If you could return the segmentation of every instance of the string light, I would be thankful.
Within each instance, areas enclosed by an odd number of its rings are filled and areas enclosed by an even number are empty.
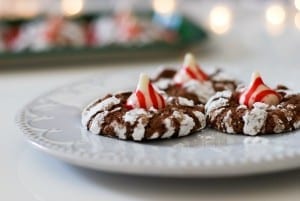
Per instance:
[[[176,7],[176,1],[174,0],[153,0],[153,8],[157,13],[162,14],[171,14],[175,11]]]
[[[215,6],[211,11],[209,16],[210,26],[213,32],[217,34],[223,34],[227,32],[230,29],[231,25],[232,17],[232,13],[230,9],[227,6],[223,5],[217,5],[219,6]]]
[[[295,0],[294,3],[295,6],[298,11],[300,11],[300,0]]]
[[[21,0],[17,0],[10,2],[12,7],[11,12],[14,16],[22,17],[26,18],[30,18],[35,16],[39,14],[40,10],[40,5],[38,0],[25,0],[27,1]]]
[[[70,16],[76,15],[80,13],[82,11],[84,3],[84,0],[62,0],[61,3],[61,7],[62,11],[65,15]]]
[[[2,17],[6,15],[7,13],[7,12],[8,8],[7,10],[8,4],[7,6],[8,2],[4,0],[0,0],[0,17]]]
[[[273,4],[268,7],[267,8],[265,12],[266,26],[266,28],[270,35],[275,36],[277,36],[283,33],[285,26],[286,12],[283,6],[279,4]]]
[[[279,25],[284,23],[286,17],[286,13],[283,7],[284,6],[278,5],[272,5],[267,8],[265,16],[268,23],[272,24],[273,25]]]
[[[294,21],[296,28],[300,30],[300,12],[298,12],[295,16]]]

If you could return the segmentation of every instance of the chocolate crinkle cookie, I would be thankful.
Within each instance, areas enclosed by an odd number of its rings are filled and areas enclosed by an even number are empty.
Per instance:
[[[218,92],[212,97],[210,99],[205,106],[208,126],[212,127],[222,132],[229,133],[235,133],[251,135],[280,133],[294,130],[300,128],[300,94],[288,94],[285,87],[279,85],[275,91],[282,97],[277,105],[272,105],[261,102],[255,102],[249,107],[246,105],[240,103],[241,93],[229,91]]]
[[[193,101],[180,97],[169,97],[166,101],[165,107],[158,109],[151,107],[150,109],[138,108],[129,108],[126,103],[132,92],[126,92],[113,95],[109,95],[92,103],[83,110],[82,117],[82,123],[84,127],[92,133],[112,137],[120,138],[120,139],[137,141],[157,139],[162,138],[181,137],[200,130],[206,126],[206,122],[204,112],[204,105],[195,105]]]
[[[193,101],[200,104],[200,103],[205,104],[209,98],[215,94],[216,92],[221,91],[227,90],[234,91],[240,83],[231,78],[227,75],[223,73],[219,68],[216,72],[210,75],[209,76],[209,80],[201,83],[195,80],[192,80],[183,84],[184,85],[178,85],[174,83],[173,78],[176,73],[176,70],[170,68],[166,68],[161,71],[158,76],[153,79],[153,84],[161,90],[165,91],[168,95],[173,96],[179,96],[184,97]]]
[[[152,80],[153,84],[158,88],[166,93],[171,96],[180,96],[192,100],[196,103],[200,103],[205,104],[209,98],[219,91],[229,90],[234,91],[240,83],[234,79],[223,72],[219,69],[210,75],[201,70],[195,59],[193,55],[187,54],[184,60],[183,67],[178,71],[174,69],[170,68],[163,68]]]

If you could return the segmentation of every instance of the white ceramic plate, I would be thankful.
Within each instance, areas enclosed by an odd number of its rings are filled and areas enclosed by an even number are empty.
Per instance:
[[[18,123],[25,136],[34,146],[47,153],[76,165],[99,170],[132,174],[185,177],[212,177],[242,175],[270,172],[300,167],[300,131],[290,133],[256,137],[224,134],[208,129],[190,136],[178,139],[172,139],[142,143],[119,140],[92,134],[86,131],[81,127],[80,116],[82,108],[93,99],[104,95],[109,92],[115,92],[120,90],[133,89],[135,81],[129,76],[125,76],[121,73],[114,75],[114,79],[104,76],[71,84],[52,91],[36,99],[26,106],[18,115]]]

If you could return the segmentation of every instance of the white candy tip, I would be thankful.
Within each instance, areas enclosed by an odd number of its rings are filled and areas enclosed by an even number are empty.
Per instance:
[[[145,73],[141,73],[139,77],[139,79],[145,79],[149,78]]]
[[[148,109],[152,107],[156,108],[157,109],[165,107],[165,101],[164,99],[153,87],[148,76],[146,74],[142,73],[141,72],[139,79],[136,91],[132,93],[130,97],[127,100],[127,101],[126,105],[130,108],[141,108]]]
[[[183,62],[184,67],[191,66],[189,67],[197,66],[197,62],[194,55],[191,53],[187,53],[184,58],[184,64]]]
[[[147,89],[148,85],[149,81],[150,82],[149,78],[146,74],[142,73],[141,73],[139,77],[139,79],[137,89],[143,91]]]
[[[254,71],[252,74],[251,79],[254,80],[259,77],[261,77],[260,73],[258,71]]]

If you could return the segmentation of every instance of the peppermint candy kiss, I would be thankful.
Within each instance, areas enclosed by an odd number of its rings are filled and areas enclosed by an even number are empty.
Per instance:
[[[176,74],[174,77],[174,82],[177,84],[182,84],[191,80],[197,80],[201,82],[208,80],[208,75],[201,70],[193,54],[189,53],[188,52],[185,56],[183,66]]]
[[[244,91],[240,96],[239,101],[240,104],[243,104],[249,107],[250,107],[256,102],[262,102],[271,105],[276,105],[280,102],[281,98],[280,94],[266,86],[263,81],[259,73],[255,71],[252,75],[252,80],[249,88]]]
[[[59,36],[59,33],[63,26],[63,22],[64,23],[62,18],[58,17],[53,17],[55,18],[51,18],[47,23],[46,32],[45,34],[48,41],[49,39],[49,42],[52,42],[57,40]]]
[[[136,90],[128,99],[126,105],[130,108],[141,108],[148,109],[152,107],[159,109],[165,107],[165,101],[163,97],[156,91],[150,81],[148,76],[144,74],[141,74],[139,80],[138,85]]]

